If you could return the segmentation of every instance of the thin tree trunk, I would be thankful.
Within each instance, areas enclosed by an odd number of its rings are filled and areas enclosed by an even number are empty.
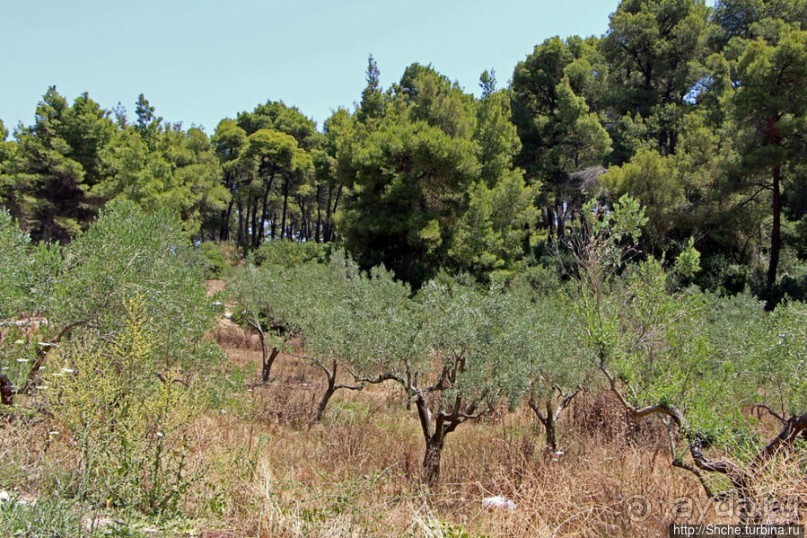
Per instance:
[[[327,242],[331,242],[334,238],[333,216],[337,211],[343,188],[343,185],[340,185],[337,189],[334,202],[331,207],[330,200],[330,194],[329,199],[326,218],[327,230],[326,237],[323,239]]]
[[[316,202],[316,213],[317,217],[315,222],[314,231],[314,238],[315,242],[319,243],[321,242],[322,222],[322,195],[323,189],[322,185],[317,185]]]
[[[337,364],[335,360],[333,360],[331,371],[323,367],[322,369],[325,371],[327,379],[327,387],[318,405],[316,416],[314,420],[315,423],[319,423],[324,415],[325,411],[330,400],[336,390],[335,386],[336,384]]]
[[[243,204],[240,199],[239,199],[236,205],[238,214],[238,223],[237,240],[238,246],[242,248],[243,251],[246,251],[245,233],[244,218],[243,208]],[[242,252],[243,255],[246,252]]]
[[[277,348],[273,347],[267,357],[267,351],[265,345],[262,344],[262,381],[265,383],[269,381],[271,369],[275,360],[279,354],[280,350]]]
[[[547,419],[544,424],[546,433],[546,441],[547,445],[552,452],[556,454],[558,447],[557,447],[556,424],[552,411],[549,404],[547,404]]]
[[[331,216],[332,208],[331,201],[333,197],[333,189],[329,188],[326,203],[326,210],[324,226],[323,231],[323,242],[330,242],[331,226]]]
[[[258,232],[258,220],[259,198],[256,197],[253,202],[252,215],[252,223],[251,227],[252,235],[252,247],[256,249],[260,246],[260,242]]]
[[[539,405],[534,400],[530,400],[529,405],[540,422],[544,426],[545,434],[546,448],[554,453],[557,452],[557,442],[556,429],[555,412],[552,408],[551,402],[545,402],[546,412],[542,412]]]
[[[284,179],[283,196],[282,218],[281,225],[281,234],[280,239],[284,239],[284,234],[286,234],[286,219],[287,215],[288,195],[288,178]]]
[[[245,252],[252,248],[252,233],[250,228],[251,224],[251,219],[252,201],[247,199],[246,207],[246,211],[244,219],[244,248]]]
[[[773,192],[772,208],[773,212],[773,224],[771,234],[771,242],[769,266],[767,276],[767,285],[769,290],[772,290],[776,282],[781,246],[781,166],[777,163],[773,168],[772,172]]]
[[[265,334],[258,320],[247,320],[247,323],[258,333],[262,354],[262,374],[261,378],[263,383],[267,383],[270,379],[270,375],[273,364],[280,352],[279,348],[273,347],[270,349],[266,341]]]
[[[545,429],[546,444],[548,449],[554,453],[558,451],[557,438],[557,424],[566,408],[581,390],[578,386],[573,392],[566,394],[558,385],[555,388],[560,399],[556,407],[553,404],[552,395],[544,402],[545,412],[542,412],[540,406],[534,399],[530,399],[528,403],[530,407]]]
[[[227,208],[224,214],[219,233],[219,241],[229,241],[230,233],[230,223],[232,215],[233,206],[235,201],[232,196]]]
[[[332,359],[332,364],[330,369],[320,363],[315,364],[325,373],[327,381],[327,387],[319,402],[316,415],[313,421],[314,424],[319,423],[322,419],[327,408],[329,402],[335,392],[342,389],[363,391],[363,385],[348,385],[336,384],[338,369],[338,364],[336,359]]]
[[[556,223],[555,222],[555,215],[552,206],[547,206],[546,211],[546,218],[548,233],[548,237],[551,238],[554,236]]]
[[[258,243],[255,248],[258,248],[260,241],[264,238],[265,224],[268,212],[268,202],[274,178],[274,175],[272,175],[266,188],[263,199],[262,213],[259,225],[259,230],[257,239]]]

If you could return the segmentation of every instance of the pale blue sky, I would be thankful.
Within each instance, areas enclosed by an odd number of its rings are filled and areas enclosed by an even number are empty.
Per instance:
[[[320,125],[339,106],[351,107],[360,98],[368,54],[372,53],[378,62],[384,87],[399,79],[404,68],[412,62],[427,63],[476,94],[481,71],[494,67],[500,87],[507,84],[516,63],[524,58],[536,44],[553,35],[600,35],[606,31],[609,17],[619,0],[414,0],[391,3],[367,0],[300,0],[296,2],[268,0],[0,0],[0,28],[5,46],[0,58],[0,117],[11,131],[18,122],[32,123],[36,104],[52,83],[71,101],[85,90],[106,109],[121,101],[132,116],[137,95],[143,92],[161,116],[170,121],[201,125],[211,134],[219,120],[271,99],[297,106]]]

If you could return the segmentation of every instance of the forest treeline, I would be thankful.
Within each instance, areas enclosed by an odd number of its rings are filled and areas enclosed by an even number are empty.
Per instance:
[[[121,105],[106,111],[85,92],[71,102],[51,86],[36,108],[33,125],[18,125],[11,136],[0,123],[0,202],[35,240],[66,243],[86,229],[107,202],[117,199],[131,200],[147,211],[167,210],[179,216],[194,239],[233,242],[244,252],[255,250],[265,241],[339,242],[365,269],[382,263],[398,277],[418,287],[441,270],[470,273],[482,280],[539,267],[556,238],[562,240],[588,200],[597,197],[606,207],[626,193],[645,206],[648,218],[639,248],[642,253],[674,259],[692,240],[702,256],[702,270],[694,280],[705,289],[735,292],[749,287],[773,303],[785,295],[807,298],[807,179],[805,133],[807,125],[807,3],[800,0],[719,0],[713,9],[700,0],[623,0],[611,16],[607,32],[601,37],[552,37],[535,46],[515,67],[507,87],[500,88],[493,72],[482,73],[478,98],[430,66],[411,64],[396,83],[382,88],[378,64],[369,57],[366,86],[352,110],[339,108],[319,128],[297,108],[272,100],[220,122],[212,134],[163,120],[142,94],[131,116]]]

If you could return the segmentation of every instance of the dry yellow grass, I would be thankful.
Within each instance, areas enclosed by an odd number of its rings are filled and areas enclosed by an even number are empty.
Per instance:
[[[569,537],[616,536],[664,536],[670,522],[735,522],[731,507],[708,502],[695,476],[671,466],[666,430],[657,422],[632,423],[608,393],[588,393],[578,397],[559,425],[562,457],[544,451],[543,434],[527,408],[500,411],[495,417],[463,425],[447,439],[440,486],[429,493],[418,480],[424,444],[414,412],[407,411],[403,393],[391,386],[373,386],[361,392],[341,391],[334,397],[322,423],[310,424],[325,382],[321,372],[293,356],[280,355],[269,384],[259,383],[260,347],[256,339],[232,323],[223,323],[214,334],[233,362],[248,372],[245,386],[235,394],[227,411],[205,414],[191,429],[193,450],[187,473],[200,475],[185,501],[184,511],[198,522],[198,534],[205,538],[268,537],[412,536]],[[6,425],[0,444],[3,477],[18,490],[34,495],[51,487],[78,447],[54,441],[42,419],[31,424],[20,421]],[[759,497],[807,500],[803,461],[775,462],[766,468]],[[519,506],[515,511],[483,509],[482,498],[504,494]]]
[[[414,413],[406,410],[402,393],[392,387],[373,387],[361,392],[342,391],[335,396],[322,424],[309,425],[324,384],[321,373],[292,356],[280,355],[269,385],[252,384],[243,397],[245,413],[206,417],[197,430],[208,461],[215,461],[206,479],[220,482],[226,492],[220,525],[248,536],[570,536],[662,536],[671,522],[695,521],[708,522],[734,521],[734,514],[708,501],[695,477],[671,465],[666,430],[658,422],[631,423],[608,393],[587,394],[577,400],[561,423],[562,457],[544,452],[542,433],[526,408],[500,413],[497,417],[464,425],[448,438],[440,487],[427,493],[418,480],[423,443]],[[252,367],[255,379],[260,356],[257,342],[230,329],[217,335],[235,364]],[[805,499],[805,484],[797,463],[786,478],[781,470],[771,470],[769,483],[777,482],[777,491]],[[514,512],[482,509],[482,498],[503,494],[519,505]],[[198,509],[211,503],[200,496],[189,503]]]

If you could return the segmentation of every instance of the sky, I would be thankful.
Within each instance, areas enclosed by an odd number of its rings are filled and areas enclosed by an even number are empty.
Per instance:
[[[368,54],[375,56],[384,88],[401,78],[404,68],[414,62],[430,65],[478,96],[478,79],[483,70],[494,68],[500,87],[507,85],[516,62],[523,60],[541,41],[551,36],[602,35],[607,29],[609,14],[615,10],[619,0],[410,0],[403,2],[353,0],[0,0],[0,29],[6,45],[0,57],[0,118],[11,132],[18,123],[33,124],[36,105],[51,84],[70,101],[85,91],[105,109],[122,102],[132,118],[137,97],[142,92],[166,121],[202,126],[211,134],[219,121],[272,99],[296,106],[320,125],[339,106],[352,109],[364,88]]]

